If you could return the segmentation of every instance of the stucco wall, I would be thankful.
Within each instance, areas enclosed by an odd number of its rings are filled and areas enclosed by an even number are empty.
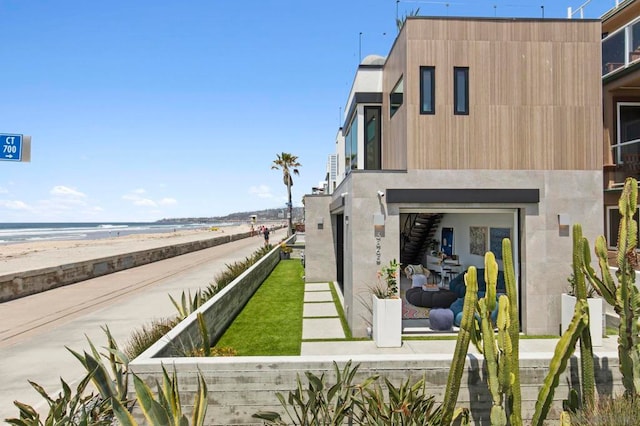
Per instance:
[[[330,282],[336,280],[336,255],[334,242],[335,226],[332,225],[332,218],[329,211],[329,205],[332,199],[330,196],[322,195],[305,195],[305,282]],[[322,221],[322,227],[318,226],[320,221]]]
[[[591,242],[603,232],[602,221],[603,214],[601,185],[602,171],[504,171],[470,170],[464,171],[442,170],[422,170],[405,172],[353,172],[345,182],[352,188],[345,199],[345,215],[350,215],[349,226],[345,227],[345,241],[350,242],[345,247],[345,312],[354,336],[365,337],[370,314],[357,297],[368,293],[368,287],[377,281],[376,273],[382,266],[376,264],[376,242],[373,225],[373,214],[382,212],[385,216],[385,235],[380,241],[381,265],[392,259],[399,259],[399,209],[417,210],[424,209],[436,210],[486,208],[520,208],[520,255],[522,328],[526,334],[558,334],[560,319],[559,295],[566,289],[570,269],[572,244],[570,233],[559,232],[558,214],[568,214],[571,223],[581,223],[586,238]],[[540,202],[536,204],[517,205],[465,204],[419,204],[411,205],[389,204],[377,197],[377,191],[391,188],[521,188],[540,189]]]

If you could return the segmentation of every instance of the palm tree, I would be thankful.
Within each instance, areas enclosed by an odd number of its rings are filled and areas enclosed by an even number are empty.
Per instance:
[[[291,186],[293,186],[293,180],[291,174],[299,175],[298,167],[302,167],[298,161],[298,157],[289,153],[282,152],[281,154],[277,154],[277,158],[273,162],[271,169],[278,169],[282,170],[284,183],[287,187],[288,197],[288,211],[289,215],[288,222],[288,235],[292,235],[293,230],[292,219],[292,203]]]

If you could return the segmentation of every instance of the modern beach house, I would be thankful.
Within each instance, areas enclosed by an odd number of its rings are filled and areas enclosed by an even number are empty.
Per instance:
[[[603,86],[604,156],[604,188],[605,234],[611,247],[615,245],[620,216],[617,204],[626,176],[640,177],[640,0],[622,1],[602,17],[602,82]]]
[[[603,123],[601,49],[601,21],[592,20],[408,17],[386,57],[369,56],[359,65],[344,110],[344,122],[336,138],[336,178],[325,193],[305,196],[306,242],[306,282],[336,281],[348,323],[355,337],[367,336],[372,314],[367,307],[371,287],[378,282],[377,272],[394,258],[405,264],[428,265],[430,252],[444,253],[448,260],[447,267],[432,271],[449,279],[473,265],[482,269],[486,250],[494,251],[502,269],[500,240],[509,236],[513,243],[522,331],[527,334],[559,334],[560,294],[566,290],[571,272],[571,224],[582,223],[584,234],[590,241],[603,232],[604,203],[602,187],[604,159],[620,150],[622,155],[629,150],[611,135],[611,152],[602,146]],[[625,108],[640,110],[640,102],[632,88],[622,96],[604,94]],[[628,70],[636,66],[624,55],[618,81],[629,81],[622,86],[635,86]],[[605,103],[605,127],[616,125],[613,107]],[[615,189],[617,165],[603,174]],[[624,137],[637,139],[630,128]]]

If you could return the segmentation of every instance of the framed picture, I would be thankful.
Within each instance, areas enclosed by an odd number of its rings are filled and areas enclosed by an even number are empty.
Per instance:
[[[469,226],[470,236],[470,246],[469,248],[470,254],[475,255],[484,256],[487,250],[488,229],[487,227],[473,226]]]
[[[490,250],[494,253],[496,260],[502,260],[503,255],[502,252],[502,240],[505,238],[511,238],[511,228],[495,228],[491,227],[490,230],[489,240],[490,242]]]

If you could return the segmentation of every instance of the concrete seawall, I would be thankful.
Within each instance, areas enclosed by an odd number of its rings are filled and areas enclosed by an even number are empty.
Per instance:
[[[97,277],[192,252],[231,242],[252,236],[250,232],[221,236],[214,238],[200,240],[127,253],[119,254],[101,258],[22,272],[12,273],[0,276],[0,302],[11,300]]]

